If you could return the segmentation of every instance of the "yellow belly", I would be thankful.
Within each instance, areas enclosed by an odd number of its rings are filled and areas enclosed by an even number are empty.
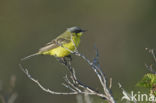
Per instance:
[[[63,45],[63,47],[60,46],[51,50],[44,52],[42,53],[46,55],[47,54],[48,55],[52,55],[58,57],[64,57],[70,54],[70,51],[69,50],[73,51],[75,50],[75,47],[72,41],[69,43],[67,43]],[[72,40],[76,43],[75,44],[77,48],[80,42],[80,38],[74,38],[74,40]],[[67,48],[69,49],[68,51]]]

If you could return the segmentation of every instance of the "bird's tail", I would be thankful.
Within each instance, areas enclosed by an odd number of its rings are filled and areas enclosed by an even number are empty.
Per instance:
[[[24,61],[31,58],[40,54],[41,53],[34,53],[36,54],[32,54],[21,59],[21,61]]]

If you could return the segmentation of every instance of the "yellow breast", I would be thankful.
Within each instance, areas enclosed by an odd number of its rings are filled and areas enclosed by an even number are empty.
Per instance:
[[[47,51],[42,54],[46,54],[51,55],[58,57],[64,57],[70,54],[70,51],[69,50],[73,51],[75,50],[75,44],[77,48],[80,42],[80,37],[73,36],[71,42],[64,44],[63,43],[63,47],[60,46],[51,50]],[[67,48],[69,49],[68,51]]]

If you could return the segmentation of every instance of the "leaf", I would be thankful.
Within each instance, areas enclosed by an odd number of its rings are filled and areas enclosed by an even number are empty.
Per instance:
[[[141,81],[138,82],[137,85],[138,86],[147,88],[152,89],[153,87],[156,83],[156,75],[155,74],[147,73],[149,74],[145,74]]]

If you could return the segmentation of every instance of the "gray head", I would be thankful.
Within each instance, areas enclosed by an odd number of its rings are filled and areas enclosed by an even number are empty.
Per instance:
[[[80,28],[75,26],[75,27],[68,28],[67,30],[68,30],[73,33],[77,33],[84,32],[87,30],[83,30]]]

